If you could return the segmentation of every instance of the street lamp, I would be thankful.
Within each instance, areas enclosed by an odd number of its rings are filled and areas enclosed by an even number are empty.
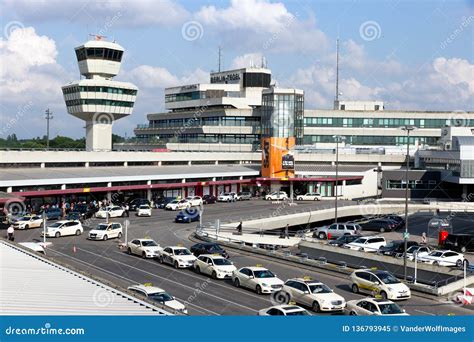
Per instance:
[[[335,186],[335,221],[334,221],[337,225],[338,217],[338,191],[337,193],[338,187],[337,189],[338,183],[338,158],[339,152],[338,154],[339,142],[345,141],[345,136],[335,135],[333,137],[336,141],[336,167]]]
[[[413,126],[406,125],[399,128],[407,133],[407,144],[406,159],[405,182],[405,221],[404,244],[404,280],[407,281],[407,252],[408,230],[408,196],[409,174],[409,167],[410,157],[409,153],[410,139],[410,132],[417,128]]]

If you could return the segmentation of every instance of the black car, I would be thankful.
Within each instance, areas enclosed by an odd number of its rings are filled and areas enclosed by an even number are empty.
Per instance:
[[[383,218],[385,218],[394,221],[397,223],[397,228],[403,227],[405,224],[405,219],[397,215],[388,215]]]
[[[396,229],[398,225],[398,223],[392,220],[388,219],[377,218],[366,222],[359,223],[363,231],[378,231],[382,233],[388,231],[392,231]]]
[[[175,218],[175,222],[178,223],[189,223],[200,220],[200,215],[198,211],[193,212],[186,210],[182,210],[184,211],[179,212]]]
[[[474,251],[474,235],[470,234],[449,234],[444,242],[444,245],[447,250],[448,249],[464,253],[467,252]]]
[[[197,243],[190,248],[190,251],[197,257],[202,254],[218,254],[226,258],[228,258],[229,257],[227,253],[219,244],[215,243]]]
[[[136,198],[128,202],[130,212],[131,211],[136,211],[140,205],[150,205],[150,201],[146,200],[148,199],[140,198]]]
[[[351,243],[352,242],[358,238],[362,236],[360,235],[343,235],[334,240],[329,240],[331,241],[327,244],[334,246],[341,247],[345,244]]]
[[[163,197],[161,198],[160,198],[155,201],[154,202],[155,208],[162,209],[164,209],[166,205],[175,199],[176,198],[170,197]]]
[[[378,249],[377,254],[381,254],[391,256],[401,256],[405,252],[404,247],[404,240],[395,240],[388,243],[384,246],[382,246]],[[417,246],[419,245],[417,242],[413,241],[407,241],[407,249],[413,246]]]
[[[212,204],[216,203],[217,199],[215,196],[209,195],[205,195],[202,197],[203,203],[204,204]]]
[[[72,212],[79,212],[80,214],[83,219],[88,219],[94,216],[94,213],[98,210],[94,207],[89,206],[86,204],[78,204],[74,207],[74,211]]]

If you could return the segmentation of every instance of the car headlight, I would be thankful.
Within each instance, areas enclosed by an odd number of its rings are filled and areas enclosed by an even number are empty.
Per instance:
[[[262,283],[262,286],[266,287],[269,286],[268,284],[264,283]]]

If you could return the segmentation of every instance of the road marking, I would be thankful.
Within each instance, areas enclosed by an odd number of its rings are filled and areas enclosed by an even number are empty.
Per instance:
[[[86,252],[87,253],[104,258],[113,262],[136,270],[149,275],[180,286],[187,288],[196,292],[196,288],[186,285],[158,275],[152,273],[141,269],[107,257],[85,250],[81,248],[77,248],[77,250]],[[220,300],[230,303],[248,310],[254,312],[258,312],[258,310],[249,307],[229,300],[219,296],[209,293],[205,292],[201,290],[201,293],[214,298]],[[202,281],[202,277],[198,279]],[[123,254],[123,253],[116,252],[116,253]],[[211,283],[214,284],[216,283]]]
[[[432,316],[436,316],[436,314],[431,313],[421,310],[416,309],[412,310],[423,314]]]
[[[55,250],[49,249],[49,251],[52,251],[56,253],[69,258],[79,263],[83,264],[101,271],[110,275],[117,278],[125,280],[133,284],[136,284],[137,282],[133,280],[115,273],[111,271],[107,270],[95,265],[93,265],[84,261],[80,259],[75,258],[66,254]],[[194,307],[195,310],[203,313],[206,311],[218,316],[221,315],[211,310],[201,307],[192,303],[186,302],[186,300],[179,298],[175,296],[175,297],[183,302],[185,302],[190,306]]]

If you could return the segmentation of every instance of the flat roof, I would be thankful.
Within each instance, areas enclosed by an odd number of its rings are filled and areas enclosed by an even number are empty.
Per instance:
[[[172,315],[159,308],[99,282],[91,278],[82,275],[36,254],[22,249],[13,244],[0,240],[0,272],[2,276],[0,284],[0,315],[136,315]]]

